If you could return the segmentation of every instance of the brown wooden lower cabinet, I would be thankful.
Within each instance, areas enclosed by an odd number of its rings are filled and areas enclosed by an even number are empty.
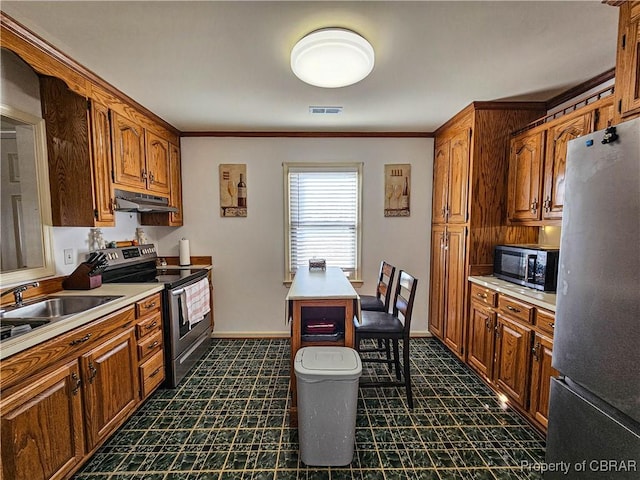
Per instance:
[[[529,412],[536,421],[546,429],[548,424],[550,385],[551,378],[558,376],[559,372],[551,366],[553,344],[551,339],[536,333],[532,353],[533,355],[530,398],[529,407]]]
[[[88,450],[92,449],[121,423],[136,406],[139,398],[137,354],[133,324],[130,328],[111,339],[97,346],[82,356],[81,361],[83,376],[83,385],[86,419],[87,444]]]
[[[467,350],[466,363],[480,375],[498,394],[504,394],[510,403],[530,420],[532,424],[542,431],[546,431],[547,423],[550,385],[551,378],[559,374],[551,365],[553,343],[552,339],[554,316],[552,312],[547,311],[500,293],[482,288],[475,284],[470,284],[470,300],[467,321]]]
[[[55,478],[64,478],[82,459],[85,453],[84,428],[84,417],[82,409],[80,370],[78,360],[73,360],[58,367],[37,379],[29,378],[19,384],[8,394],[3,393],[0,404],[2,463],[2,479],[33,480]]]
[[[141,337],[153,339],[162,329],[160,295],[154,295],[138,303],[138,307],[148,304],[154,306],[136,322],[136,308],[132,305],[3,360],[0,366],[1,479],[37,480],[69,478],[88,458],[135,410],[146,396],[158,387],[164,377],[164,362],[161,343],[149,349],[149,354],[139,358],[136,331],[145,332]]]

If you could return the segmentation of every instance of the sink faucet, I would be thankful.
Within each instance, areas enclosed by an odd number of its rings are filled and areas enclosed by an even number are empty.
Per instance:
[[[31,287],[38,287],[40,282],[34,281],[36,282],[31,282],[17,286],[2,293],[0,296],[3,296],[12,293],[14,294],[15,306],[18,307],[23,305],[23,300],[22,293],[26,290]]]

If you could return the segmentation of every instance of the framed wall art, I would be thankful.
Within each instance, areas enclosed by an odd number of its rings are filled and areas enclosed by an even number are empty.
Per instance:
[[[246,164],[219,164],[219,171],[220,210],[221,217],[247,217],[247,205]]]
[[[411,164],[385,164],[385,180],[384,191],[385,195],[384,212],[385,217],[405,217],[410,216],[411,167]]]

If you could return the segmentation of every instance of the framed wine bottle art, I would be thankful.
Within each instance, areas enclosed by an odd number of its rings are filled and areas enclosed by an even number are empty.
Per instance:
[[[220,213],[222,217],[247,217],[247,187],[246,164],[219,164],[219,180],[220,202]]]
[[[411,168],[411,164],[386,164],[384,167],[385,170],[384,175],[385,180],[384,191],[384,217],[410,217]]]

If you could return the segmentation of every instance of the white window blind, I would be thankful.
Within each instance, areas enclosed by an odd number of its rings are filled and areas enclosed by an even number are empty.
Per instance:
[[[288,274],[295,273],[297,268],[308,268],[308,259],[315,257],[325,259],[328,266],[337,266],[343,269],[351,279],[355,279],[359,270],[359,251],[360,169],[358,165],[344,166],[321,166],[305,165],[288,168],[287,182],[288,190]]]

